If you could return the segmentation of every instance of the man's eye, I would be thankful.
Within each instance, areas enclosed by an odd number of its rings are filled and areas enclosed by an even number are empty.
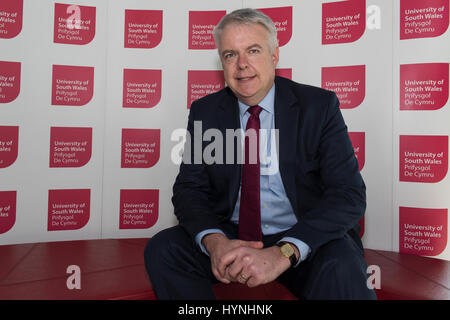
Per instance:
[[[225,59],[229,59],[233,57],[235,55],[232,53],[226,53],[224,56]]]
[[[259,49],[252,49],[248,51],[252,54],[254,54],[259,52]]]

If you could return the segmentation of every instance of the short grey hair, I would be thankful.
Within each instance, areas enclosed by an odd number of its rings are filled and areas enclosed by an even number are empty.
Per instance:
[[[245,8],[236,10],[224,16],[216,26],[213,31],[213,35],[216,46],[220,51],[220,41],[222,32],[225,28],[227,26],[234,23],[237,24],[259,24],[263,26],[268,32],[268,44],[272,53],[278,45],[277,32],[275,25],[270,17],[260,11],[253,9],[249,8]]]

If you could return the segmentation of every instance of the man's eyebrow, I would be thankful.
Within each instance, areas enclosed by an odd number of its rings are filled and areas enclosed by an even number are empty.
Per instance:
[[[258,44],[253,44],[249,46],[248,45],[247,50],[254,48],[262,48],[262,46]]]
[[[261,50],[262,46],[256,43],[254,44],[253,44],[247,47],[246,50],[249,50],[253,48],[260,48]],[[236,51],[232,49],[226,49],[221,52],[221,54],[222,56],[228,53],[235,53]]]

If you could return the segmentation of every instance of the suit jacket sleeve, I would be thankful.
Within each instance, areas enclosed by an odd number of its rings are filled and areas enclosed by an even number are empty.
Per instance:
[[[314,115],[321,119],[319,124],[310,117],[304,121],[313,121],[317,127],[312,131],[314,136],[310,140],[317,141],[313,150],[314,158],[307,164],[312,168],[310,173],[299,177],[298,179],[309,179],[307,175],[314,175],[316,186],[311,187],[320,190],[314,194],[320,194],[307,211],[298,216],[298,223],[291,228],[286,235],[300,239],[310,246],[312,256],[316,249],[334,239],[341,238],[356,226],[364,214],[366,206],[366,188],[358,169],[358,164],[339,106],[339,102],[335,94],[327,91],[328,101],[324,108],[318,107],[322,110]]]
[[[212,188],[209,179],[208,173],[202,157],[194,154],[194,139],[201,139],[202,132],[194,132],[194,121],[201,121],[204,114],[202,107],[199,103],[195,102],[191,105],[188,121],[186,142],[184,148],[183,160],[180,166],[180,170],[173,187],[173,195],[172,200],[174,207],[174,212],[181,226],[194,238],[200,232],[207,229],[220,229],[220,224],[221,218],[214,213],[211,197]],[[202,152],[203,148],[199,151]]]

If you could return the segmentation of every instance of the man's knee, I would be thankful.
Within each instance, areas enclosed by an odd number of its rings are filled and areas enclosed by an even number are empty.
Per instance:
[[[322,288],[326,288],[326,291],[318,289],[321,293],[326,294],[327,289],[330,294],[329,298],[360,299],[372,299],[374,296],[367,287],[367,265],[360,249],[356,247],[350,238],[335,240],[326,245],[322,248],[318,250],[314,263],[316,272],[316,279]]]
[[[186,241],[190,241],[189,237],[181,227],[176,226],[161,231],[149,239],[149,240],[144,251],[144,257],[147,270],[149,273],[154,270],[160,270],[166,265],[176,262],[172,260],[177,257],[177,247],[186,243]]]

